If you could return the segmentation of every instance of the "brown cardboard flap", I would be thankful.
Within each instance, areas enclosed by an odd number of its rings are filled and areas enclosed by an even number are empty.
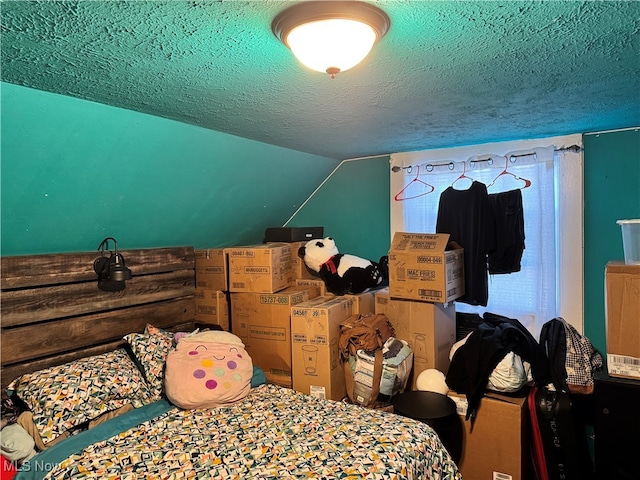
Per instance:
[[[458,243],[454,241],[449,241],[451,242],[448,242],[446,247],[446,251],[459,250],[463,249]]]
[[[406,250],[427,252],[432,253],[442,252],[446,251],[450,235],[446,234],[408,233],[410,232],[396,232],[394,235],[390,250],[406,251]]]
[[[607,273],[614,273],[625,274],[636,275],[640,274],[640,264],[627,264],[622,261],[611,261],[606,264],[605,269]]]
[[[517,405],[524,405],[527,400],[529,390],[526,386],[518,391],[511,394],[505,394],[497,392],[487,390],[484,395],[485,397],[492,398]]]

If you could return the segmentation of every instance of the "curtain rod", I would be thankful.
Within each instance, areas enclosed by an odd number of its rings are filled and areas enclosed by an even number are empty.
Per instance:
[[[430,163],[426,164],[426,171],[431,172],[435,167],[446,166],[451,170],[454,170],[456,162],[451,161],[444,163]],[[582,151],[582,147],[574,144],[568,147],[563,147],[554,149],[554,152],[563,152],[567,151],[575,153],[578,153]],[[489,165],[492,165],[494,158],[490,156],[488,157],[475,160],[469,160],[469,164],[473,165],[476,163],[488,162]],[[403,167],[393,166],[391,170],[394,172],[398,172],[401,170],[413,169],[413,165]],[[519,157],[523,157],[531,155],[535,155],[535,152],[509,156],[514,158]]]

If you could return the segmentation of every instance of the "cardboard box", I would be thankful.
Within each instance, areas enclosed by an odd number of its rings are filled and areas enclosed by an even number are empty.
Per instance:
[[[609,262],[605,267],[606,337],[607,361],[608,372],[610,376],[635,379],[640,379],[640,265],[628,265],[621,262]]]
[[[230,331],[229,312],[229,306],[227,293],[220,290],[215,290],[200,288],[196,288],[194,297],[195,299],[195,310],[194,319],[200,322],[213,325],[218,325],[226,331]]]
[[[235,247],[231,247],[224,249],[228,256],[229,282],[229,292],[270,293],[275,293],[293,284],[292,259],[292,249],[290,243],[271,243],[265,244]]]
[[[463,424],[462,441],[462,455],[458,465],[465,480],[503,479],[508,480],[527,480],[529,468],[529,439],[527,397],[528,389],[524,389],[521,393],[514,395],[503,395],[491,392],[487,392],[480,402],[475,421],[472,429],[470,422],[465,420],[467,401],[465,396],[451,391],[448,396],[455,401],[460,420]]]
[[[407,341],[414,352],[414,365],[407,384],[408,390],[416,390],[416,381],[419,374],[426,369],[438,369],[446,375],[450,364],[449,357],[450,350],[455,342],[456,328],[456,316],[454,303],[443,304],[397,299],[392,299],[387,288],[375,292],[375,313],[387,315],[394,327],[396,338]]]
[[[319,296],[325,296],[330,295],[327,291],[325,281],[319,278],[315,279],[301,279],[299,278],[294,280],[294,285],[298,287],[302,287],[309,290],[311,294],[316,294],[309,297],[312,298]]]
[[[449,302],[464,295],[464,250],[454,242],[449,242],[449,234],[431,234],[396,232],[389,251],[389,290],[392,297],[405,299],[444,303]]]
[[[302,258],[298,256],[298,249],[306,244],[308,242],[304,241],[302,242],[294,242],[290,243],[292,250],[292,268],[294,279],[319,279],[319,274],[309,269]]]
[[[223,248],[215,249],[201,249],[195,250],[195,264],[196,288],[205,288],[211,290],[217,290],[228,291],[228,286],[227,257]]]
[[[235,292],[230,293],[231,305],[232,333],[241,338],[254,364],[263,370],[269,382],[285,386],[292,387],[291,315],[291,307],[309,300],[308,292],[290,287],[274,294]]]
[[[352,315],[353,300],[340,296],[326,297],[315,298],[299,304],[291,308],[292,359],[293,367],[293,388],[303,393],[333,400],[342,400],[346,395],[346,390],[343,365],[340,360],[339,350],[340,324]]]
[[[375,313],[375,291],[368,291],[357,294],[348,294],[342,295],[346,298],[350,298],[353,302],[353,314],[359,314],[366,315]]]

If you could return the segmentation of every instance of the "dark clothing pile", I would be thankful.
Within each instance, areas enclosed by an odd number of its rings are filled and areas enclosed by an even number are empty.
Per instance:
[[[446,378],[447,385],[452,389],[461,394],[465,394],[468,403],[466,419],[473,422],[480,400],[484,394],[489,377],[498,364],[509,352],[513,352],[531,365],[531,371],[534,382],[538,384],[546,384],[549,380],[549,372],[547,356],[543,348],[526,328],[517,320],[486,312],[483,316],[483,320],[469,336],[465,343],[456,350],[451,361]]]

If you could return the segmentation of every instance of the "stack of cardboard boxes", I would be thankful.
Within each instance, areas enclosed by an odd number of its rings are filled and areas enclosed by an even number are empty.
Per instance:
[[[288,387],[292,386],[291,340],[291,325],[290,312],[292,306],[308,300],[310,296],[310,291],[294,287],[294,273],[293,268],[294,252],[291,244],[283,242],[274,242],[266,244],[232,247],[225,249],[228,258],[231,322],[231,332],[241,338],[254,363],[263,370],[269,382]]]
[[[269,382],[293,388],[305,393],[340,401],[345,395],[343,371],[339,362],[337,344],[340,332],[339,325],[354,313],[374,313],[374,292],[337,297],[327,292],[324,283],[315,272],[309,270],[296,252],[308,240],[300,241],[285,241],[214,249],[196,250],[196,320],[202,323],[219,325],[241,338],[254,363],[263,370]]]
[[[233,247],[196,250],[196,293],[195,297],[196,319],[200,323],[220,325],[224,330],[232,332],[242,339],[255,364],[262,368],[269,381],[291,387],[290,316],[290,306],[309,299],[309,290],[293,288],[292,249],[288,243],[273,243]]]
[[[453,301],[464,294],[464,251],[445,234],[424,234],[399,232],[394,235],[389,254],[390,282],[388,291],[376,294],[376,312],[384,313],[392,320],[398,337],[407,340],[414,350],[414,368],[410,380],[412,389],[416,388],[416,377],[425,369],[434,368],[446,374],[448,370],[450,350],[456,340],[456,316]],[[526,392],[521,395],[504,395],[488,392],[481,401],[473,427],[469,421],[465,421],[467,403],[465,395],[450,391],[449,396],[455,401],[462,428],[462,454],[458,464],[466,480],[478,480],[492,478],[519,480],[526,478],[528,461]]]
[[[389,288],[376,293],[375,313],[384,313],[391,321],[396,331],[396,337],[409,343],[414,353],[414,365],[409,380],[410,389],[416,390],[416,381],[419,374],[426,369],[436,369],[446,374],[449,366],[449,353],[455,341],[456,324],[454,300],[464,294],[464,274],[463,270],[464,252],[459,246],[449,240],[449,235],[396,232],[389,251]]]
[[[449,363],[448,354],[455,340],[455,308],[451,301],[464,293],[462,249],[447,250],[448,236],[436,235],[406,234],[412,236],[412,241],[394,241],[390,251],[390,287],[352,295],[335,296],[326,292],[324,282],[316,275],[310,272],[295,253],[294,257],[299,263],[295,266],[295,288],[305,288],[314,293],[309,300],[291,306],[292,370],[293,388],[301,392],[339,401],[346,396],[344,372],[339,356],[340,323],[355,314],[385,313],[396,329],[396,337],[407,341],[414,351],[414,369],[410,381],[415,389],[415,378],[423,369],[434,368],[446,372]],[[294,253],[307,242],[291,242]],[[421,247],[427,242],[426,251]]]
[[[374,312],[374,292],[364,292],[360,294],[337,296],[327,292],[324,282],[317,273],[311,271],[297,254],[298,249],[306,244],[306,241],[291,242],[295,259],[293,263],[295,288],[307,290],[310,294],[309,300],[291,307],[292,366],[293,388],[303,393],[338,401],[343,399],[346,395],[344,372],[339,356],[338,344],[340,335],[340,324],[354,314],[369,314]]]
[[[224,330],[229,331],[230,325],[229,320],[228,297],[228,281],[226,256],[223,249],[200,249],[195,251],[196,277],[195,302],[195,320],[203,324],[218,325]]]
[[[303,393],[338,401],[346,396],[344,370],[340,361],[339,350],[340,324],[354,314],[354,304],[353,299],[345,296],[321,296],[297,305],[291,309],[292,348],[293,360],[293,388]]]

